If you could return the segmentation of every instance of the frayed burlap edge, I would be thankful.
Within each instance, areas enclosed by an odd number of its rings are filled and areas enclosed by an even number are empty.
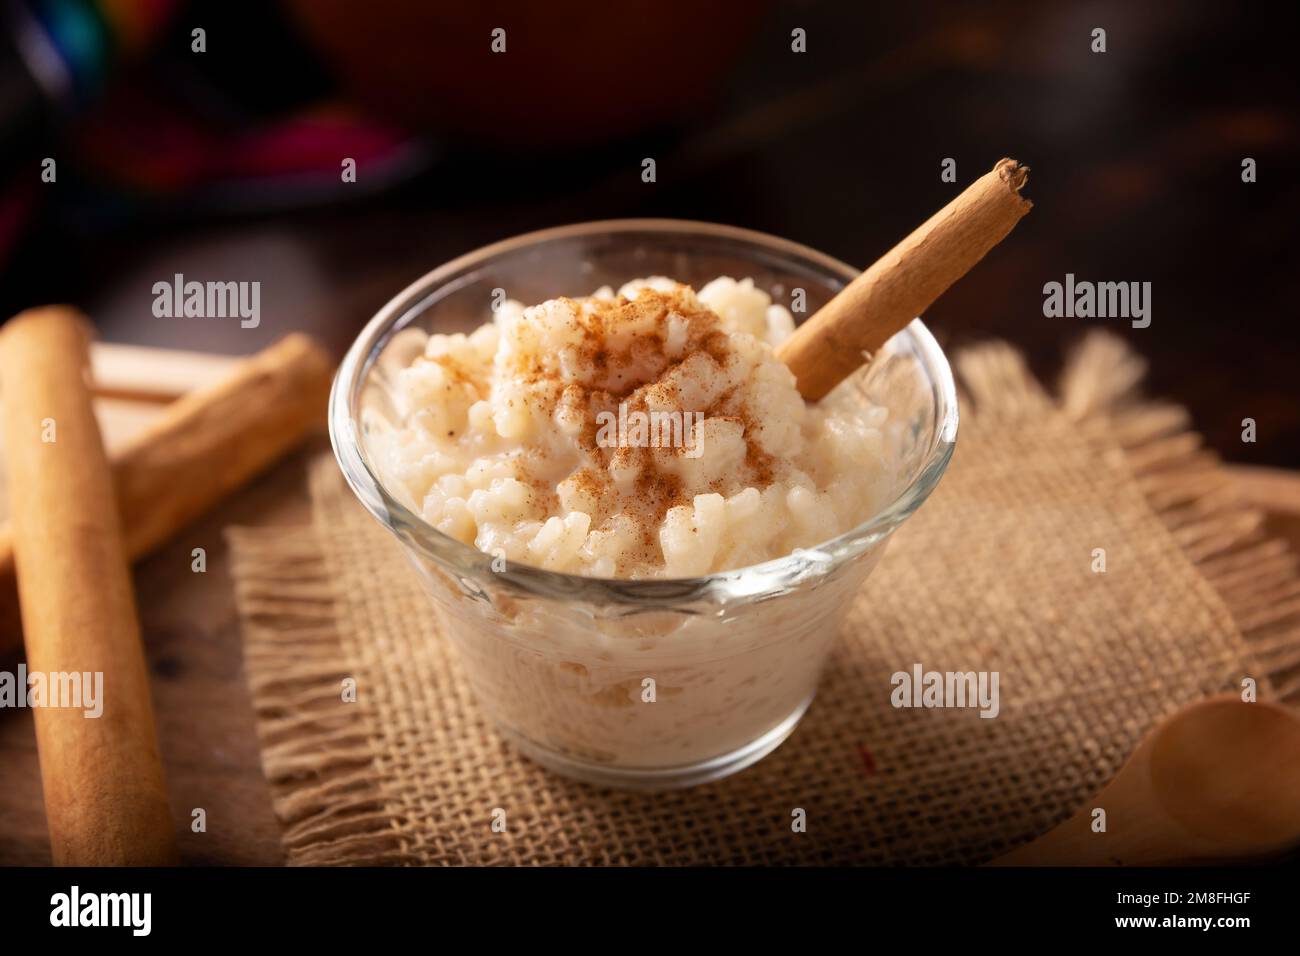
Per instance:
[[[1263,533],[1263,513],[1241,501],[1215,455],[1204,448],[1183,407],[1140,398],[1138,389],[1146,363],[1116,336],[1098,331],[1088,335],[1070,357],[1060,382],[1059,400],[1052,399],[1031,374],[1019,352],[1005,343],[992,342],[957,353],[955,367],[968,397],[984,420],[1058,411],[1095,444],[1096,450],[1129,470],[1174,541],[1230,611],[1254,659],[1260,696],[1300,705],[1300,561],[1286,543]],[[314,526],[295,528],[229,528],[237,601],[244,628],[246,672],[259,726],[263,761],[290,865],[400,865],[419,861],[405,846],[398,816],[386,805],[374,775],[373,719],[361,701],[342,715],[336,705],[350,668],[343,654],[331,572]]]
[[[1060,380],[1058,401],[1049,397],[1029,371],[1020,353],[1004,342],[991,342],[960,351],[954,362],[961,383],[983,419],[1059,410],[1112,464],[1128,469],[1171,537],[1230,612],[1253,658],[1260,694],[1294,705],[1300,704],[1300,559],[1286,541],[1265,535],[1263,513],[1243,501],[1217,456],[1203,446],[1201,436],[1191,429],[1190,415],[1179,405],[1142,398],[1139,389],[1147,364],[1119,337],[1097,330],[1085,337],[1070,356]]]
[[[1154,511],[1205,580],[1227,606],[1257,663],[1261,689],[1289,705],[1300,705],[1300,558],[1285,541],[1265,534],[1263,511],[1245,503],[1216,454],[1205,448],[1200,435],[1191,429],[1190,416],[1182,406],[1141,399],[1137,389],[1147,364],[1116,336],[1098,332],[1087,337],[1071,357],[1061,381],[1062,408],[1071,420],[1100,431],[1124,450],[1124,459]]]
[[[283,827],[282,842],[290,865],[388,865],[409,862],[373,772],[372,718],[361,701],[345,711],[337,706],[352,674],[341,650],[332,581],[315,527],[227,528],[237,604],[243,624],[245,672],[257,717],[263,771],[271,787],[274,810]]]

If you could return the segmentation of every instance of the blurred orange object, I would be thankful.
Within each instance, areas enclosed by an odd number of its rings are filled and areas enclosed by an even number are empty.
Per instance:
[[[762,0],[716,0],[707,4],[682,0],[557,0],[543,4],[522,4],[512,0],[477,0],[473,5],[425,0],[287,0],[293,15],[353,96],[380,116],[421,129],[462,134],[495,144],[541,146],[581,145],[616,138],[691,118],[702,111],[768,4]],[[493,52],[494,30],[504,30],[505,52]]]

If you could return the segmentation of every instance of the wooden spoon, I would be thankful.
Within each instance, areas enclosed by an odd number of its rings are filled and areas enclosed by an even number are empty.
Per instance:
[[[1239,859],[1276,853],[1300,842],[1300,716],[1278,705],[1244,702],[1232,695],[1204,700],[1181,709],[1161,723],[1140,744],[1108,786],[1067,821],[1037,839],[996,860],[991,865],[1144,865],[1205,860]],[[1106,832],[1093,832],[1094,809],[1105,809]]]

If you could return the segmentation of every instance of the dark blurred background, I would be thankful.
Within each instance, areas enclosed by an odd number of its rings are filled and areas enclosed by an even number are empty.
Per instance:
[[[383,301],[440,262],[490,241],[537,228],[596,218],[667,216],[732,223],[788,237],[865,266],[1004,155],[1029,163],[1033,214],[925,317],[948,347],[996,335],[1023,347],[1038,373],[1052,381],[1064,354],[1090,323],[1108,326],[1150,361],[1147,391],[1188,405],[1211,446],[1232,461],[1300,467],[1294,224],[1300,216],[1295,7],[1218,2],[964,3],[577,2],[448,4],[434,0],[56,0],[5,0],[7,17],[0,62],[0,298],[4,314],[52,300],[84,307],[107,340],[245,354],[296,328],[313,332],[340,352]],[[1071,272],[1079,279],[1152,282],[1152,325],[1134,330],[1126,320],[1044,319],[1042,286]],[[154,318],[152,284],[180,272],[189,280],[260,280],[262,325],[244,330],[236,320]],[[357,182],[341,182],[341,157],[357,159]],[[1258,421],[1258,443],[1241,442],[1244,417]],[[940,180],[943,159],[956,160],[957,184]],[[641,181],[644,157],[656,159],[657,182]],[[1257,161],[1257,182],[1242,182],[1244,158]],[[1092,52],[1094,28],[1106,30],[1106,53]],[[794,29],[806,30],[806,53],[791,51]],[[55,159],[56,182],[42,182],[43,159]],[[490,49],[496,27],[505,29],[505,53]]]

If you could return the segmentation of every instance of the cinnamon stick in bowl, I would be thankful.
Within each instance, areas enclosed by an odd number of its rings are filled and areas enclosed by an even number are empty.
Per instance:
[[[70,308],[52,307],[23,313],[0,330],[0,379],[3,383],[3,417],[14,546],[29,671],[68,686],[72,674],[83,684],[93,682],[99,699],[93,709],[52,700],[33,710],[53,859],[56,865],[164,865],[177,862],[177,848],[166,794],[137,615],[111,477],[87,387],[89,328]]]
[[[1019,194],[1030,170],[1013,159],[1001,159],[995,166],[868,268],[798,328],[777,350],[778,357],[794,372],[800,393],[808,402],[818,401],[868,360],[886,341],[917,317],[1007,235],[1033,205]]]

